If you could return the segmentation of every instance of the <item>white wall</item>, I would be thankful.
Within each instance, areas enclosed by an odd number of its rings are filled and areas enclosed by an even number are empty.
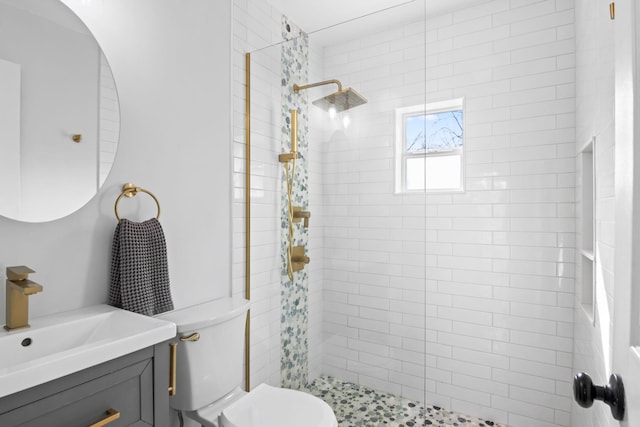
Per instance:
[[[370,103],[353,111],[352,128],[328,142],[325,166],[325,321],[328,372],[415,398],[421,397],[421,363],[426,360],[426,401],[449,409],[519,426],[565,426],[570,425],[575,241],[575,93],[574,16],[572,0],[514,1],[496,0],[408,26],[391,28],[367,38],[344,41],[325,50],[325,78],[338,78],[367,97]],[[393,164],[394,108],[424,102],[424,42],[426,38],[426,102],[465,97],[466,193],[429,196],[393,196]],[[426,298],[426,332],[423,312]]]
[[[576,147],[577,151],[594,136],[596,140],[596,251],[597,263],[595,268],[597,297],[595,326],[581,307],[581,286],[577,286],[575,309],[574,372],[587,372],[597,384],[606,384],[612,368],[611,351],[611,341],[613,334],[613,309],[615,232],[614,143],[614,22],[608,17],[608,2],[603,0],[585,0],[576,2],[576,120]],[[572,410],[573,423],[577,426],[600,427],[617,425],[606,405],[595,405],[589,409],[584,409],[574,404]],[[590,278],[583,278],[581,269],[577,269],[577,284]],[[583,237],[578,233],[578,247],[582,247]],[[581,255],[577,253],[577,267],[581,265]],[[583,224],[578,208],[579,219],[578,224]],[[581,194],[580,187],[576,194]]]
[[[13,265],[28,265],[38,272],[32,278],[44,286],[44,292],[31,297],[31,315],[36,316],[106,302],[108,291],[111,243],[116,221],[112,208],[123,184],[131,181],[155,193],[162,205],[162,223],[167,241],[171,284],[175,305],[181,307],[230,294],[230,156],[230,2],[164,0],[161,6],[154,0],[93,2],[66,0],[66,4],[76,11],[94,33],[110,62],[118,89],[122,118],[119,152],[112,172],[99,194],[79,211],[65,218],[47,223],[27,224],[0,218],[0,269]],[[145,219],[156,214],[153,201],[143,196],[121,203],[122,213],[133,219]],[[4,312],[4,299],[1,300],[0,317]],[[140,205],[139,213],[133,212]]]

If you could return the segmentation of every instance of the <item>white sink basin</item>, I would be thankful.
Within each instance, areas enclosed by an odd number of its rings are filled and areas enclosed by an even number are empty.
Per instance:
[[[8,332],[0,327],[0,397],[20,391],[144,348],[174,337],[176,333],[176,327],[174,323],[134,313],[105,305],[98,305],[67,312],[30,319],[30,328]]]

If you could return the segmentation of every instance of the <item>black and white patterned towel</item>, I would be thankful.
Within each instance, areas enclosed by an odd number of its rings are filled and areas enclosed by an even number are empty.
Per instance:
[[[147,315],[153,315],[174,309],[170,291],[166,245],[163,230],[158,220],[154,218],[140,223],[122,219],[117,225],[114,236],[112,250],[112,259],[109,296],[109,304],[130,311]]]

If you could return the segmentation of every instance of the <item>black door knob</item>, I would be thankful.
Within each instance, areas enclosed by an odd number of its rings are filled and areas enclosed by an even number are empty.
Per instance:
[[[612,374],[609,379],[609,384],[604,386],[595,386],[588,374],[583,372],[575,375],[573,384],[574,396],[577,403],[584,408],[588,408],[592,406],[594,400],[601,400],[610,406],[613,418],[617,420],[623,420],[625,409],[625,403],[624,388],[622,380],[618,374]]]

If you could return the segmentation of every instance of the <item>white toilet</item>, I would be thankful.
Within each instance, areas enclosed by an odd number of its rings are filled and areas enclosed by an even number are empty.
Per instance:
[[[177,394],[169,399],[171,407],[182,412],[188,417],[207,427],[337,427],[337,420],[331,408],[322,400],[304,392],[273,387],[266,384],[260,384],[247,393],[240,388],[243,374],[245,321],[250,302],[242,298],[224,298],[161,314],[156,317],[173,322],[177,325],[178,338],[193,337],[191,341],[181,341],[178,346],[177,363]],[[195,333],[200,335],[195,341]]]

